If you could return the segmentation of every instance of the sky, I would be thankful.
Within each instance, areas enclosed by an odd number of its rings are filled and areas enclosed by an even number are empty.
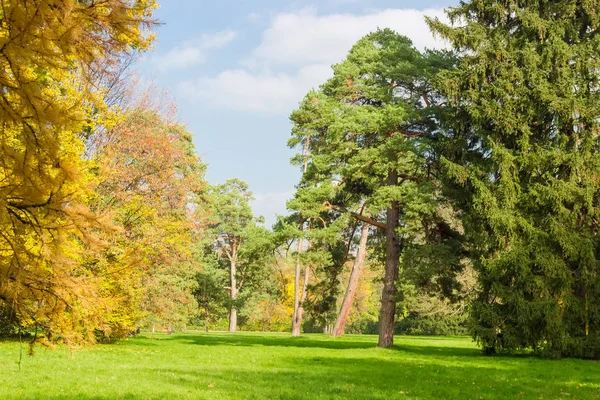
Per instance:
[[[155,16],[162,24],[156,30],[157,38],[153,51],[142,56],[137,67],[144,81],[151,81],[161,89],[167,90],[178,106],[180,119],[193,135],[195,147],[202,160],[208,164],[207,179],[211,185],[236,177],[248,183],[256,199],[252,204],[255,214],[265,216],[267,227],[275,222],[275,214],[286,214],[286,200],[291,198],[301,172],[288,161],[296,153],[286,145],[292,129],[288,117],[309,90],[316,88],[332,75],[330,66],[343,60],[351,46],[364,35],[379,28],[390,28],[409,37],[418,49],[443,47],[444,43],[434,38],[424,22],[423,15],[444,18],[443,8],[458,2],[445,0],[335,0],[301,1],[265,0],[245,1],[163,0]]]

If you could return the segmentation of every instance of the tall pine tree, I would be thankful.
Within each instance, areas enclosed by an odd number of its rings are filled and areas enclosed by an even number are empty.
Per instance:
[[[383,231],[385,238],[385,270],[381,300],[379,346],[388,347],[393,344],[394,322],[396,313],[397,291],[400,258],[407,245],[412,230],[419,229],[423,215],[430,214],[436,206],[433,201],[436,188],[431,148],[428,143],[436,127],[434,113],[441,99],[433,92],[430,78],[451,60],[443,53],[419,53],[408,38],[386,29],[367,35],[355,44],[344,61],[333,66],[334,76],[322,85],[319,92],[310,92],[291,117],[294,124],[290,146],[303,146],[303,153],[310,156],[303,178],[303,183],[311,178],[319,182],[316,188],[311,189],[315,199],[320,199],[319,205],[333,211],[346,213]],[[371,217],[364,216],[359,210],[365,205]]]

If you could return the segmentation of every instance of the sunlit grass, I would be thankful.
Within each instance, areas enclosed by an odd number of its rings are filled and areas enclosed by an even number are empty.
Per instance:
[[[19,344],[15,342],[0,343],[0,399],[304,399],[493,399],[506,398],[529,399],[600,399],[600,362],[571,360],[545,360],[530,356],[500,357],[484,357],[469,338],[397,337],[395,349],[377,349],[375,336],[347,336],[341,339],[333,339],[324,335],[305,335],[300,338],[290,338],[287,334],[223,333],[188,333],[170,335],[148,334],[109,345],[100,345],[71,352],[66,349],[51,350],[37,347],[35,356],[24,356],[18,370]]]

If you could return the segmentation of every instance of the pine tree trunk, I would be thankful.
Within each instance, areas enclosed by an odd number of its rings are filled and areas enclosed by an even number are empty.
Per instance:
[[[396,296],[397,290],[396,283],[398,275],[400,250],[401,250],[400,241],[397,235],[396,228],[398,227],[399,211],[399,202],[393,201],[387,211],[386,244],[386,260],[385,267],[384,286],[382,292],[379,325],[379,336],[378,347],[390,347],[393,345],[394,323],[396,307]],[[398,175],[396,170],[390,170],[388,174],[388,185],[392,186],[397,184],[398,180]]]
[[[300,335],[300,326],[297,321],[298,321],[299,308],[300,298],[300,279],[301,271],[300,258],[300,254],[302,246],[302,242],[299,238],[298,242],[297,253],[297,258],[295,268],[294,294],[294,308],[292,320],[292,336],[295,337]]]
[[[230,275],[231,291],[231,295],[232,305],[230,310],[229,325],[229,332],[236,332],[237,328],[237,311],[236,307],[235,302],[237,298],[237,294],[238,288],[237,289],[236,270],[236,247],[232,245],[232,258],[230,264]]]
[[[367,223],[363,223],[361,231],[359,246],[356,258],[354,261],[346,292],[332,333],[334,337],[339,337],[343,335],[345,326],[356,292],[360,275],[366,256],[366,249],[369,230],[369,226]]]
[[[298,240],[297,257],[295,269],[294,298],[294,307],[292,319],[292,337],[297,337],[300,335],[301,323],[303,310],[301,310],[300,291],[300,276],[301,272],[300,257],[300,253],[302,249],[302,245],[303,241],[301,237]],[[308,157],[310,145],[310,136],[307,135],[304,150],[304,166],[303,170],[305,174],[308,166]],[[303,222],[300,228],[301,232],[304,232]]]
[[[301,297],[299,301],[298,310],[295,317],[293,327],[293,331],[292,336],[299,336],[302,323],[304,309],[303,306],[307,296],[307,289],[309,281],[310,272],[310,268],[307,266],[305,269],[304,280],[302,290]]]

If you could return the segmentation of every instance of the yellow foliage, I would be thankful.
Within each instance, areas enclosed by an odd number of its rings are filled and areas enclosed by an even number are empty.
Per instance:
[[[97,233],[110,227],[105,219],[95,216],[84,206],[90,194],[90,162],[82,158],[85,137],[99,121],[110,121],[115,118],[103,103],[104,89],[96,84],[100,75],[113,66],[123,52],[147,49],[153,38],[148,29],[153,25],[152,12],[156,5],[155,1],[106,0],[99,2],[88,0],[0,0],[0,306],[9,308],[22,327],[39,330],[51,340],[59,338],[68,343],[93,341],[93,331],[103,324],[102,315],[113,306],[102,293],[102,278],[86,261],[97,257],[101,244]]]

